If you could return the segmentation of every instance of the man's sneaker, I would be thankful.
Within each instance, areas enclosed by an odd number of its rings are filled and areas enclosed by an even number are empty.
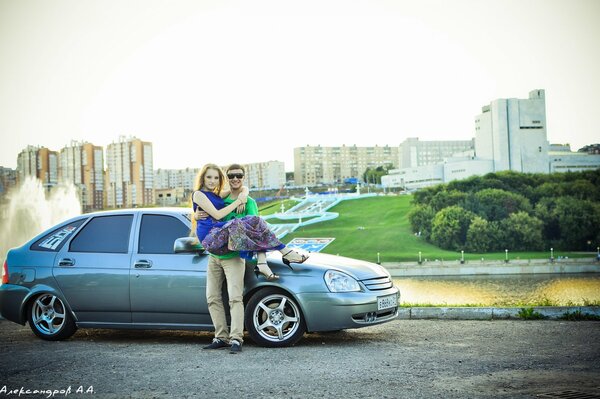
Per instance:
[[[235,339],[231,341],[231,343],[230,354],[234,354],[238,353],[242,351],[242,343]]]
[[[213,338],[212,343],[202,348],[205,349],[219,349],[224,348],[229,346],[226,342],[218,338]]]

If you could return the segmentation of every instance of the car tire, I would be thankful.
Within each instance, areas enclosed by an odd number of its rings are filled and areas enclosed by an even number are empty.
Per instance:
[[[255,293],[250,299],[245,310],[245,326],[252,340],[260,346],[269,347],[282,347],[294,345],[303,337],[306,328],[304,317],[296,300],[288,292],[274,288],[265,288]]]
[[[76,332],[77,327],[69,311],[61,299],[53,294],[45,293],[36,297],[30,302],[27,310],[29,325],[35,335],[42,339],[50,341],[56,341],[66,339],[72,336]]]

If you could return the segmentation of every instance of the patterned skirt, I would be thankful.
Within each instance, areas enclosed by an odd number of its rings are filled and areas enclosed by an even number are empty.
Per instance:
[[[225,223],[221,226],[217,226],[212,228],[202,242],[203,247],[209,252],[216,255],[222,255],[234,251],[239,251],[242,258],[248,259],[252,258],[254,252],[258,252],[283,249],[286,246],[280,242],[275,235],[269,228],[266,222],[260,216],[244,216],[246,217],[234,219]]]

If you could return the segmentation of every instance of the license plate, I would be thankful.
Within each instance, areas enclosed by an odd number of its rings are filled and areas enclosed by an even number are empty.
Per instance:
[[[377,298],[378,306],[378,310],[382,310],[390,308],[397,307],[397,295],[393,294],[394,295],[390,295]]]

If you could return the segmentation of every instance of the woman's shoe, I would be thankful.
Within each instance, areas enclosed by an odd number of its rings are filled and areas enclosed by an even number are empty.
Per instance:
[[[291,268],[290,262],[291,263],[297,263],[301,264],[307,260],[309,256],[307,255],[302,254],[292,249],[288,249],[290,250],[284,254],[282,252],[282,260],[284,264]],[[289,259],[288,255],[292,253],[296,255],[300,258],[295,260],[293,259]]]
[[[261,274],[265,277],[267,281],[275,281],[279,279],[279,275],[277,275],[271,272],[270,268],[268,267],[267,263],[258,263],[256,269],[255,267],[255,272]],[[261,270],[261,266],[267,267],[268,271],[268,272]]]

